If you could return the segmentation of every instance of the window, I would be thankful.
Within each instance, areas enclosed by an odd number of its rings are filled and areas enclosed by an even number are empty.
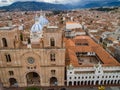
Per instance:
[[[29,37],[28,40],[28,44],[31,44],[31,41]]]
[[[50,54],[50,59],[51,61],[55,61],[55,54],[53,53]]]
[[[76,42],[75,45],[80,46],[88,46],[88,43],[84,43]]]
[[[9,75],[11,76],[15,74],[14,73],[13,71],[9,71]]]
[[[87,52],[76,52],[76,56],[78,57],[82,56],[86,56],[87,54]]]
[[[10,54],[7,54],[5,55],[6,59],[7,62],[11,62],[11,58]]]
[[[33,57],[28,57],[27,61],[28,61],[29,64],[33,64],[35,61]]]
[[[72,72],[69,73],[72,74]]]
[[[36,66],[34,66],[34,69],[36,69]]]
[[[50,44],[51,46],[55,46],[55,43],[54,38],[51,38],[50,40]]]
[[[100,71],[97,72],[100,73]]]
[[[30,69],[30,67],[27,67],[27,69]]]
[[[55,70],[51,70],[51,74],[54,75],[55,75]]]
[[[8,47],[7,42],[6,38],[2,38],[3,47],[7,47],[7,45]]]

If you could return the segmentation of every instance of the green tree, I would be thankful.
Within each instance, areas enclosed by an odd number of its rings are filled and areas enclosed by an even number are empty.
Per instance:
[[[23,41],[23,36],[21,32],[20,36],[20,40]]]
[[[28,87],[24,90],[42,90],[42,89],[35,87]]]

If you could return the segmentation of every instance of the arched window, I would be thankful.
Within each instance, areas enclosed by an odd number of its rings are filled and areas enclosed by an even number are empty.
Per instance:
[[[2,38],[3,47],[7,47],[7,45],[8,47],[7,42],[6,38]]]
[[[31,44],[31,41],[29,37],[28,40],[28,44]]]
[[[27,85],[30,86],[34,84],[36,86],[40,85],[40,77],[38,73],[34,72],[30,72],[26,74],[26,77]]]
[[[13,71],[9,71],[9,75],[12,76],[14,75],[14,72]]]
[[[17,80],[14,78],[10,78],[9,80],[10,86],[18,86]]]
[[[50,55],[50,59],[51,61],[55,61],[55,53],[51,53]]]
[[[70,81],[69,84],[69,86],[72,86],[72,81]]]
[[[58,81],[56,77],[51,77],[50,80],[50,86],[57,86],[58,85]]]
[[[55,75],[56,70],[55,72],[55,70],[51,70],[51,74],[54,75]]]
[[[74,83],[75,87],[77,84],[77,82],[75,80]]]
[[[50,40],[50,44],[51,46],[55,46],[55,42],[54,38],[51,38]]]
[[[10,54],[7,54],[5,55],[6,59],[7,62],[11,62],[11,58]]]

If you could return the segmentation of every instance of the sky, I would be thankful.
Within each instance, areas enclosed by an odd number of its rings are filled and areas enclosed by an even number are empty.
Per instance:
[[[0,6],[4,6],[12,4],[13,2],[20,1],[39,1],[52,3],[65,4],[73,4],[74,5],[79,3],[84,4],[90,2],[101,1],[105,2],[108,1],[106,2],[115,1],[120,1],[120,0],[0,0]]]

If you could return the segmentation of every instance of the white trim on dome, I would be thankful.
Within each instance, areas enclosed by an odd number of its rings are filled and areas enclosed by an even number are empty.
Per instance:
[[[37,22],[32,26],[31,31],[32,32],[41,32],[43,27],[42,26],[40,23]]]
[[[50,22],[45,18],[46,17],[41,15],[39,18],[39,21],[42,26],[44,26],[48,24]]]

